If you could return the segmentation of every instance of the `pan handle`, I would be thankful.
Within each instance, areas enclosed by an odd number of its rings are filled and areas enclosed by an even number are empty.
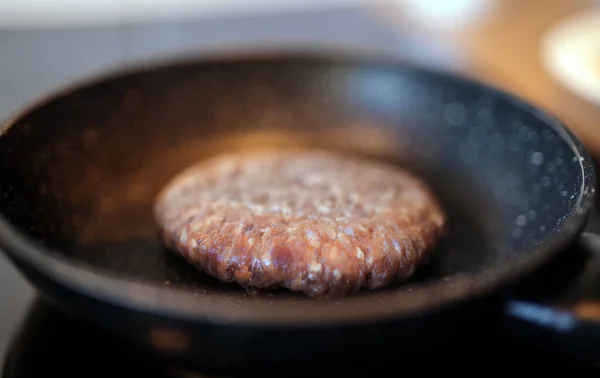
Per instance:
[[[505,306],[500,327],[496,328],[500,333],[500,337],[508,338],[551,351],[596,364],[600,363],[600,235],[589,233],[583,233],[575,244],[571,253],[565,253],[547,269],[554,273],[541,273],[536,277],[532,277],[531,285],[523,285],[528,288],[517,292],[515,298],[508,301]]]

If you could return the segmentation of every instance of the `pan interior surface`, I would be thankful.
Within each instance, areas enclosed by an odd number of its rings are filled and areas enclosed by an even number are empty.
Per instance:
[[[391,64],[332,59],[286,57],[183,63],[115,77],[61,95],[27,113],[4,131],[0,139],[0,211],[13,227],[40,246],[49,256],[62,258],[113,280],[115,291],[126,290],[129,281],[152,292],[156,298],[174,292],[188,310],[235,318],[295,313],[307,317],[338,316],[351,308],[358,313],[392,305],[397,313],[421,307],[436,299],[436,292],[452,292],[455,280],[488,271],[491,276],[498,264],[519,259],[535,250],[559,230],[578,204],[585,181],[579,156],[569,141],[534,112],[493,91],[453,78]],[[410,281],[373,292],[365,290],[333,302],[319,302],[281,290],[250,293],[234,284],[222,284],[199,272],[161,246],[152,212],[154,196],[175,173],[203,158],[229,150],[300,146],[333,149],[399,164],[427,179],[448,214],[448,231],[429,266],[419,269]],[[479,281],[462,279],[462,287],[454,287],[457,297],[477,288]],[[428,295],[414,294],[426,286]]]

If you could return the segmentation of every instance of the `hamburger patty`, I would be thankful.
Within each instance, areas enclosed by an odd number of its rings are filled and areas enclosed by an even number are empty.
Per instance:
[[[407,172],[390,165],[321,151],[271,151],[223,155],[199,162],[175,176],[163,189],[156,199],[155,214],[164,244],[199,269],[224,282],[235,282],[247,288],[265,288],[282,287],[314,297],[335,297],[364,287],[375,289],[410,277],[417,266],[428,260],[445,227],[445,215],[436,199],[424,183]]]

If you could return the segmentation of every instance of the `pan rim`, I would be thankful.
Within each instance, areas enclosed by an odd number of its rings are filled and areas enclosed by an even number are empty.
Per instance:
[[[522,278],[557,254],[573,240],[587,218],[594,202],[596,177],[592,160],[582,143],[557,117],[515,95],[470,78],[410,64],[378,54],[313,49],[288,52],[278,49],[247,52],[225,52],[204,56],[180,57],[164,60],[154,60],[148,64],[134,64],[109,71],[58,89],[32,103],[8,119],[0,129],[0,135],[31,113],[65,96],[121,77],[191,64],[197,65],[227,61],[244,63],[298,58],[321,62],[367,63],[411,70],[423,75],[436,76],[460,82],[509,101],[515,106],[534,115],[558,133],[579,159],[579,166],[583,179],[579,196],[571,212],[564,220],[562,229],[549,237],[538,248],[527,253],[518,261],[507,262],[497,267],[477,274],[452,278],[452,283],[428,283],[402,293],[403,305],[386,303],[394,293],[370,294],[361,296],[361,307],[346,311],[327,311],[343,302],[351,303],[352,297],[338,301],[322,301],[314,307],[314,300],[306,299],[312,313],[302,313],[302,308],[292,308],[275,304],[261,306],[264,310],[240,312],[236,301],[218,300],[211,296],[196,296],[195,300],[204,301],[206,306],[191,305],[187,303],[192,294],[167,288],[149,287],[146,283],[124,280],[97,272],[41,246],[14,228],[4,216],[0,213],[0,246],[10,258],[26,264],[40,274],[78,294],[122,308],[165,317],[218,324],[238,324],[268,326],[321,326],[363,323],[403,318],[411,315],[428,313],[444,306],[485,295],[515,280]]]

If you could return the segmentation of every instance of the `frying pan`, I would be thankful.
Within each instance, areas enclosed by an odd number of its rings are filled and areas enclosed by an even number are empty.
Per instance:
[[[575,246],[593,203],[595,179],[593,163],[579,141],[557,119],[511,95],[464,78],[420,68],[386,58],[356,54],[305,51],[229,54],[136,66],[67,88],[35,103],[5,124],[0,139],[0,242],[6,254],[44,296],[63,309],[112,331],[128,342],[174,364],[211,372],[253,371],[257,369],[314,369],[318,366],[357,366],[372,363],[410,364],[410,354],[440,347],[467,329],[481,331],[517,323],[510,319],[545,325],[546,333],[567,334],[573,325],[566,317],[539,315],[535,304],[514,297],[517,287]],[[174,174],[200,159],[229,150],[298,145],[338,150],[405,166],[428,181],[448,213],[448,231],[429,265],[419,270],[411,280],[376,291],[362,291],[337,300],[315,300],[281,290],[250,293],[233,284],[223,284],[201,274],[161,246],[152,215],[153,197]]]

